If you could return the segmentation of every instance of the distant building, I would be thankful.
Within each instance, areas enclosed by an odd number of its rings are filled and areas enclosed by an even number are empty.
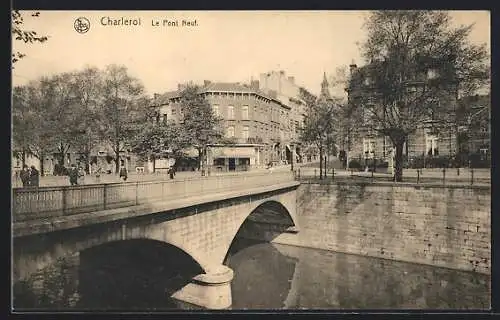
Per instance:
[[[287,76],[283,70],[280,71],[272,71],[260,74],[259,89],[264,92],[271,95],[276,95],[276,98],[282,103],[290,106],[290,140],[286,142],[287,147],[286,149],[288,153],[291,149],[290,145],[293,145],[294,152],[296,155],[296,162],[304,162],[308,160],[314,160],[316,153],[312,159],[306,159],[306,151],[310,146],[302,145],[300,141],[299,142],[300,131],[303,127],[305,118],[308,112],[305,102],[301,96],[301,90],[306,90],[295,83],[295,78],[292,76]]]

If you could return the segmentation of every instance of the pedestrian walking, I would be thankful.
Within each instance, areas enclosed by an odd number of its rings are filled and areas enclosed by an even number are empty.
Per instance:
[[[23,165],[23,168],[21,172],[20,173],[20,178],[22,182],[23,187],[29,187],[30,181],[30,171],[27,165]]]
[[[168,172],[170,179],[174,179],[175,172],[173,168],[171,166],[168,170]]]
[[[76,164],[72,164],[70,169],[69,170],[68,174],[69,176],[70,184],[71,186],[78,185],[78,171],[75,165]]]
[[[128,173],[126,167],[122,164],[120,169],[119,174],[120,179],[123,179],[123,181],[126,181],[128,177]]]
[[[39,172],[33,164],[30,169],[29,180],[29,186],[32,187],[39,187]]]

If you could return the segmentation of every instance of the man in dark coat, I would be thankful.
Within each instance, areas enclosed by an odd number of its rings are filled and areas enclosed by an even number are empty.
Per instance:
[[[123,179],[123,181],[126,181],[128,177],[128,173],[126,168],[123,163],[122,163],[119,173],[120,180],[121,179]]]
[[[79,174],[78,170],[75,165],[76,164],[72,164],[71,168],[69,169],[69,173],[68,173],[71,186],[79,184],[78,183],[78,178]]]
[[[22,170],[20,173],[20,178],[22,182],[23,186],[24,187],[28,187],[30,183],[30,174],[29,169],[27,165],[24,165]]]
[[[39,187],[39,172],[33,164],[31,167],[29,179],[30,181],[30,187]]]

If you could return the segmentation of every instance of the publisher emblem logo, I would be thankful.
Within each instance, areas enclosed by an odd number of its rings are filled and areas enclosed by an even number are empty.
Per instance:
[[[90,28],[90,21],[86,18],[84,17],[80,17],[76,19],[74,23],[74,27],[77,32],[82,34],[88,32]]]

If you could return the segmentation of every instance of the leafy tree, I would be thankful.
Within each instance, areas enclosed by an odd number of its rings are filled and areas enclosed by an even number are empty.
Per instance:
[[[39,36],[36,31],[27,31],[23,29],[23,25],[24,21],[23,15],[17,10],[11,11],[12,27],[12,32],[14,40],[22,41],[25,43],[32,43],[37,42],[42,43],[48,40],[48,36]],[[12,53],[12,65],[18,61],[26,55],[20,52]],[[30,15],[33,17],[39,17],[40,12],[35,12]]]
[[[26,163],[26,157],[30,150],[31,145],[36,135],[33,124],[36,116],[30,106],[30,102],[32,101],[33,87],[27,86],[18,86],[13,88],[12,123],[12,137],[13,149],[18,152],[21,158],[23,167]]]
[[[101,129],[100,134],[101,138],[111,146],[114,156],[116,172],[119,172],[120,160],[120,154],[128,150],[130,146],[130,142],[134,136],[141,129],[141,120],[143,120],[146,112],[145,108],[149,103],[143,94],[144,88],[141,82],[137,79],[129,75],[126,66],[111,65],[105,68],[103,75],[103,80],[102,105],[100,109],[102,116],[99,120]]]
[[[133,152],[139,155],[152,160],[154,165],[154,160],[159,157],[168,156],[175,158],[181,157],[183,155],[183,151],[189,144],[182,133],[182,128],[180,124],[169,122],[160,122],[156,123],[150,121],[145,123],[131,143]],[[153,166],[153,172],[156,170]]]
[[[23,163],[27,154],[33,155],[39,159],[42,160],[45,155],[53,151],[54,139],[54,134],[59,126],[54,124],[52,120],[53,116],[52,99],[53,101],[53,92],[50,79],[46,78],[42,78],[22,86],[15,87],[13,91],[13,106],[12,110],[13,116],[13,143],[21,151]],[[41,162],[41,174],[44,175],[43,160]]]
[[[206,151],[209,144],[217,143],[223,136],[220,126],[220,119],[214,114],[210,105],[203,95],[202,95],[198,86],[189,85],[180,93],[181,97],[181,104],[183,111],[183,129],[185,136],[191,144],[198,152],[198,168],[200,169],[204,159],[206,159]]]
[[[458,92],[470,92],[489,79],[489,69],[486,64],[487,54],[486,47],[469,44],[468,39],[472,26],[451,27],[449,14],[441,11],[378,11],[370,14],[365,23],[368,36],[362,47],[363,56],[369,64],[359,71],[363,76],[364,82],[358,77],[351,78],[349,90],[349,106],[359,110],[352,113],[365,118],[364,124],[370,131],[389,137],[395,148],[395,181],[402,181],[402,170],[403,148],[409,134],[413,133],[419,126],[428,121],[438,128],[448,124],[452,121],[453,109]]]
[[[76,145],[78,139],[80,134],[78,128],[81,122],[81,107],[76,94],[73,89],[74,81],[74,73],[62,73],[46,79],[41,80],[44,88],[41,93],[43,94],[42,98],[44,102],[44,110],[39,111],[44,114],[46,124],[45,129],[49,132],[45,132],[52,138],[58,159],[59,165],[64,165],[65,156],[72,147]]]
[[[100,138],[99,134],[102,130],[100,124],[102,123],[101,119],[102,115],[100,111],[102,104],[103,81],[101,71],[94,67],[86,67],[84,70],[73,73],[73,80],[71,84],[71,89],[78,107],[74,111],[78,120],[75,124],[75,136],[74,145],[77,150],[79,150],[84,159],[86,172],[89,172],[90,166],[90,154],[93,148],[99,144]]]
[[[312,144],[319,150],[320,162],[320,180],[323,176],[323,169],[326,168],[326,163],[324,163],[324,156],[330,145],[334,145],[336,140],[337,130],[337,125],[336,114],[338,111],[338,105],[332,100],[317,99],[313,96],[304,94],[302,98],[303,98],[309,108],[309,112],[305,120],[304,126],[300,133],[300,140],[307,145],[308,144]]]

